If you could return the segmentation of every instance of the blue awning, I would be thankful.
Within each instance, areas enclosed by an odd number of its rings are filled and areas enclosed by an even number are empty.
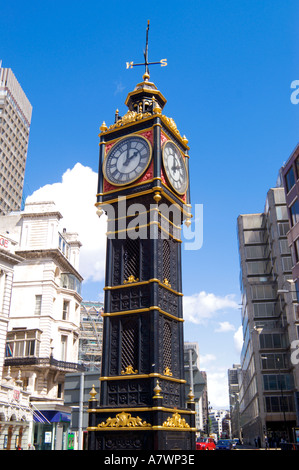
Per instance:
[[[36,410],[34,416],[34,421],[37,422],[41,422],[45,424],[51,422],[49,423],[62,422],[70,422],[71,420],[71,414],[54,410]]]

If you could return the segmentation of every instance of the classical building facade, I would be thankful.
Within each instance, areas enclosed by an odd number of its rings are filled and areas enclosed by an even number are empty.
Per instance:
[[[34,422],[34,442],[37,448],[46,449],[59,448],[65,448],[70,416],[70,409],[64,407],[64,374],[79,370],[78,359],[81,296],[80,293],[82,278],[78,271],[79,265],[80,242],[77,234],[60,230],[59,225],[62,216],[53,203],[27,203],[23,212],[0,217],[0,231],[5,227],[9,233],[10,237],[18,243],[15,249],[15,255],[21,260],[14,268],[14,274],[12,286],[10,312],[6,342],[6,354],[3,371],[3,377],[9,375],[16,383],[17,379],[24,390],[30,394],[30,401]]]
[[[11,69],[7,68],[1,68],[0,64],[0,175],[1,179],[0,192],[0,214],[6,214],[12,211],[17,211],[21,209],[25,168],[26,163],[30,128],[32,111],[32,107],[28,99]]]
[[[298,301],[293,286],[291,253],[287,238],[289,226],[285,195],[283,187],[276,187],[268,191],[264,213],[240,215],[238,219],[238,233],[241,274],[243,345],[241,356],[241,377],[239,397],[241,431],[245,443],[254,443],[254,439],[260,438],[263,445],[266,437],[274,445],[282,439],[292,441],[293,437],[293,429],[296,425],[296,392],[299,388],[291,359],[290,344],[295,329],[294,304]]]
[[[3,374],[3,370],[5,355],[6,339],[8,327],[14,268],[22,261],[21,257],[15,254],[16,242],[8,236],[7,231],[0,231],[0,449],[14,450],[25,441],[27,443],[32,432],[33,418],[29,401],[30,395],[27,391],[23,389],[22,384],[18,377],[13,381],[8,369],[7,374]]]

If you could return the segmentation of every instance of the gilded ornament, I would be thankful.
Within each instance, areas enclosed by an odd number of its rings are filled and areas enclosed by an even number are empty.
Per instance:
[[[121,375],[137,374],[138,372],[138,370],[136,370],[134,371],[133,367],[130,365],[126,367],[125,370],[126,371],[121,371]]]
[[[140,281],[139,280],[139,278],[136,278],[132,275],[130,275],[127,280],[124,281],[124,284],[132,283]]]
[[[169,367],[166,367],[163,373],[165,376],[171,376],[173,375]]]
[[[163,282],[166,286],[171,287],[171,285],[167,278],[166,277],[163,281]]]
[[[184,418],[181,417],[179,413],[177,413],[177,412],[173,414],[172,417],[168,417],[166,421],[163,423],[163,427],[180,428],[187,428],[191,427],[189,425]]]
[[[123,126],[132,122],[134,122],[145,118],[151,116],[151,113],[144,113],[140,112],[132,111],[129,110],[123,117],[119,117],[116,123],[113,124],[109,126],[109,130],[119,127]]]
[[[101,428],[107,427],[112,428],[116,428],[137,427],[150,427],[151,425],[145,421],[142,421],[140,417],[132,417],[130,413],[127,413],[123,411],[123,412],[117,414],[115,418],[113,418],[109,417],[106,421],[99,424],[98,427]]]

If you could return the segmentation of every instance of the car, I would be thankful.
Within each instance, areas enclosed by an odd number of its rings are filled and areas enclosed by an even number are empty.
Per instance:
[[[237,448],[236,447],[241,445],[241,443],[240,439],[236,438],[232,439],[232,444],[233,448]]]
[[[215,450],[216,446],[215,441],[211,438],[199,438],[196,443],[196,450]]]
[[[220,439],[219,441],[218,439],[216,446],[216,450],[231,450],[232,448],[232,441],[229,439]]]

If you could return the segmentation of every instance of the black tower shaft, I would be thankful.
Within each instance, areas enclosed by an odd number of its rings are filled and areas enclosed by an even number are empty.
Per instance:
[[[110,450],[122,449],[143,450],[165,450],[178,449],[193,450],[195,446],[195,414],[193,399],[185,397],[183,319],[182,300],[181,247],[180,231],[183,220],[190,215],[185,207],[189,202],[189,191],[184,200],[173,192],[162,177],[162,138],[176,141],[183,153],[187,155],[187,146],[167,124],[163,119],[158,104],[163,104],[164,97],[146,82],[126,99],[131,113],[127,119],[117,118],[111,129],[104,128],[101,135],[97,206],[106,212],[108,217],[103,344],[99,402],[95,399],[94,392],[90,401],[88,435],[89,449]],[[152,157],[149,167],[141,179],[132,184],[114,188],[106,183],[102,169],[106,153],[106,147],[129,135],[144,135],[152,144]]]

